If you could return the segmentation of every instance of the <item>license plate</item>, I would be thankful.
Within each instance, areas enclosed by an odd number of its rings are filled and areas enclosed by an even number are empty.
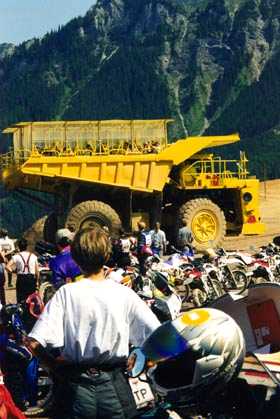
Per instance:
[[[151,389],[150,385],[146,382],[141,381],[147,379],[145,374],[141,374],[140,379],[138,378],[129,378],[129,381],[133,394],[136,403],[137,409],[139,409],[144,407],[150,402],[154,401],[154,396]]]

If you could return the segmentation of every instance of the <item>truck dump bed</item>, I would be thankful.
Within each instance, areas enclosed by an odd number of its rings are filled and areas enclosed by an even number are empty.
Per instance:
[[[191,137],[177,141],[171,144],[167,144],[167,124],[170,120],[141,120],[122,121],[80,121],[19,123],[3,131],[7,134],[13,134],[14,149],[10,156],[11,162],[6,164],[2,177],[7,186],[14,187],[17,181],[20,185],[22,177],[39,177],[109,185],[147,192],[162,191],[168,180],[169,174],[174,165],[178,165],[206,148],[215,147],[239,141],[239,135],[199,137]]]

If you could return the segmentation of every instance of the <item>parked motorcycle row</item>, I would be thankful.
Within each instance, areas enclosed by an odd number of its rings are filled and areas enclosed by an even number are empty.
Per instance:
[[[142,298],[147,299],[155,297],[162,297],[155,286],[154,279],[161,274],[165,279],[175,294],[180,296],[183,309],[188,309],[193,306],[198,307],[209,304],[216,299],[229,292],[241,295],[247,288],[259,283],[268,282],[280,282],[280,246],[272,243],[250,253],[238,251],[227,251],[221,248],[199,257],[195,257],[189,250],[182,252],[173,247],[172,249],[174,253],[161,259],[156,255],[147,258],[146,265],[146,277],[140,277],[137,262],[134,257],[132,265],[125,270],[116,268],[110,268],[110,276],[119,282],[131,286]]]
[[[222,248],[218,249],[200,257],[195,257],[187,253],[177,251],[164,260],[160,260],[156,257],[150,258],[151,262],[147,261],[148,267],[147,276],[149,277],[151,271],[160,272],[166,276],[169,283],[174,286],[178,294],[181,296],[183,305],[187,304],[187,309],[191,306],[199,307],[203,305],[207,305],[219,297],[229,292],[237,294],[241,294],[248,288],[256,284],[267,282],[280,282],[280,250],[279,241],[276,237],[274,240],[277,244],[272,243],[262,247],[257,251],[254,249],[252,253],[237,251],[227,251]]]
[[[240,324],[239,315],[233,316],[234,311],[228,311],[232,295],[240,295],[242,302],[242,293],[254,292],[256,287],[267,296],[268,291],[275,295],[274,286],[280,296],[280,242],[277,237],[274,242],[250,254],[242,252],[228,252],[223,249],[217,249],[213,254],[196,257],[189,251],[181,252],[174,248],[172,254],[161,259],[157,256],[150,256],[146,261],[146,276],[140,276],[137,258],[132,256],[131,265],[125,269],[111,267],[106,269],[107,277],[133,289],[149,306],[163,324],[171,324],[173,331],[173,323],[182,317],[182,310],[191,313],[194,307],[212,306],[234,317],[244,334],[248,350],[250,339],[246,336],[247,326]],[[278,401],[278,368],[280,370],[280,356],[274,358],[273,364],[276,371],[271,372],[270,361],[252,354],[244,361],[237,380],[227,383],[206,405],[200,398],[207,399],[203,387],[196,403],[187,399],[180,403],[170,396],[170,392],[159,391],[151,378],[151,362],[145,358],[149,352],[144,347],[142,354],[137,350],[137,366],[140,358],[142,367],[132,374],[129,379],[139,413],[139,418],[191,418],[196,416],[219,419],[240,418],[246,417],[269,418],[263,412],[263,408],[268,401],[272,404],[274,411]],[[8,305],[1,310],[1,349],[5,348],[5,373],[8,385],[18,406],[25,410],[28,416],[44,416],[52,407],[52,378],[24,346],[24,339],[47,302],[55,291],[51,284],[48,263],[54,253],[52,248],[40,242],[36,249],[39,254],[41,284],[39,292],[31,296],[25,304]],[[181,373],[171,361],[167,369],[171,389],[173,370],[175,376]],[[244,406],[254,400],[262,400],[261,408],[256,402],[252,408],[255,413],[250,416]],[[252,380],[251,367],[252,363],[257,371],[255,380]],[[242,409],[246,411],[245,415],[241,414]],[[221,302],[215,307],[216,301]],[[241,312],[239,307],[236,312]]]

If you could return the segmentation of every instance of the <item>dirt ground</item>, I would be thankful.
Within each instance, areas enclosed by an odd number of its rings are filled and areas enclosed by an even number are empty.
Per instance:
[[[264,234],[256,236],[243,236],[226,238],[225,243],[225,248],[229,250],[231,249],[238,250],[252,250],[253,248],[257,248],[270,242],[275,236],[280,235],[280,204],[279,200],[280,188],[280,179],[263,182],[261,183],[260,192],[260,205],[262,221],[266,227]]]

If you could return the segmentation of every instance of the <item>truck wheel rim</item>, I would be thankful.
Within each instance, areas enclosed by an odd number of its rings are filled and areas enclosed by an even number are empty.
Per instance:
[[[217,228],[218,230],[217,220],[215,216],[212,212],[204,210],[205,211],[200,211],[193,217],[192,224],[192,231],[196,240],[201,243],[206,243],[206,242],[215,240],[217,236]]]

